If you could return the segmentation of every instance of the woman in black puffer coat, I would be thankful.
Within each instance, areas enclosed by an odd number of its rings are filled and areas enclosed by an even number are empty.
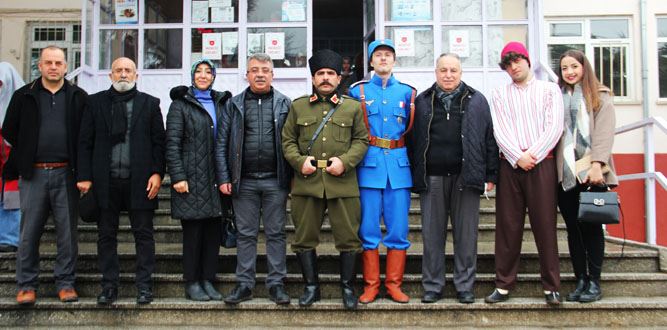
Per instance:
[[[166,160],[172,184],[171,199],[171,207],[172,217],[181,220],[183,231],[183,261],[186,298],[198,301],[221,300],[222,296],[215,288],[212,283],[215,279],[221,235],[221,217],[225,211],[221,194],[216,184],[214,156],[214,145],[216,129],[224,102],[231,97],[231,93],[211,90],[216,74],[215,67],[210,60],[200,60],[192,65],[192,87],[179,86],[172,89],[170,95],[173,101],[168,112],[166,126]]]

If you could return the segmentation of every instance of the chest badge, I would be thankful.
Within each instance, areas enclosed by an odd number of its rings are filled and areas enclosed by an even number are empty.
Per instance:
[[[372,104],[375,100],[368,100],[364,102],[368,105],[366,106],[371,106]]]
[[[397,120],[398,124],[402,124],[403,120],[402,121],[402,117],[397,117]]]

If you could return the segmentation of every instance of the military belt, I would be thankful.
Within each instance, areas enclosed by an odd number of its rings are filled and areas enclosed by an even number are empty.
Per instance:
[[[386,149],[394,149],[401,148],[405,146],[405,140],[404,136],[401,136],[398,140],[394,140],[381,138],[375,136],[371,136],[369,142],[370,145]]]

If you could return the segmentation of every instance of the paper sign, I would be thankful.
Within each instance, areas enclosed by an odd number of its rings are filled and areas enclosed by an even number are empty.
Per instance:
[[[415,56],[415,47],[414,30],[410,29],[394,29],[394,40],[396,48],[395,47],[397,57],[411,57]]]
[[[236,32],[223,32],[222,35],[222,55],[234,55],[238,46],[238,33]]]
[[[265,33],[265,53],[270,56],[273,60],[277,60],[284,59],[285,55],[285,47],[284,43],[285,37],[284,33],[280,32],[281,33]]]
[[[246,55],[250,56],[254,54],[263,52],[261,39],[262,40],[263,33],[248,33],[247,37],[248,43],[247,48],[248,54]]]
[[[138,23],[138,5],[137,0],[115,0],[115,16],[117,24],[129,24]]]
[[[230,0],[209,0],[209,7],[213,8],[216,7],[231,7],[232,5],[232,1]]]
[[[281,20],[285,22],[300,21],[305,21],[306,19],[305,3],[301,0],[293,1],[283,1],[281,8],[282,10]]]
[[[234,7],[212,7],[211,10],[211,22],[216,23],[230,22],[234,22]]]
[[[391,7],[391,21],[420,21],[431,20],[432,17],[431,0],[393,0]]]
[[[454,53],[461,57],[470,57],[470,44],[469,31],[465,30],[449,30],[449,52]]]
[[[208,1],[192,1],[192,23],[208,23]]]
[[[206,33],[202,35],[202,57],[209,59],[220,59],[222,56],[222,37],[221,33]]]

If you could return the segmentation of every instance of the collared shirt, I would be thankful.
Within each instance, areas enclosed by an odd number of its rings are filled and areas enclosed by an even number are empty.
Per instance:
[[[35,162],[68,162],[69,156],[67,143],[66,118],[66,95],[67,81],[59,90],[53,93],[45,88],[40,84],[39,93],[40,124],[38,138],[37,148],[35,156]]]
[[[524,87],[513,83],[497,88],[492,92],[491,112],[494,128],[494,134],[500,150],[511,165],[515,167],[523,152],[528,151],[536,157],[538,163],[545,159],[558,142],[563,130],[564,114],[562,96],[558,87],[555,83],[538,80],[533,77]]]

